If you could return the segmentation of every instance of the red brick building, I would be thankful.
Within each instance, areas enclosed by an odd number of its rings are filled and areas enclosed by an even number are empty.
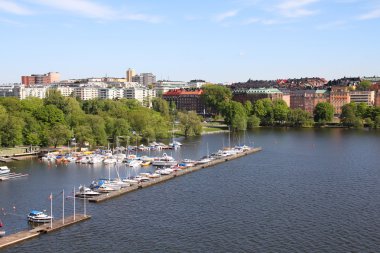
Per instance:
[[[203,93],[203,90],[199,89],[194,90],[180,89],[176,89],[174,90],[170,90],[163,94],[162,98],[170,103],[173,102],[175,103],[177,110],[188,111],[194,111],[199,114],[203,114],[206,107],[204,103],[201,98],[201,94]]]
[[[314,109],[318,103],[323,102],[328,102],[328,94],[326,90],[296,90],[290,92],[290,107],[291,109],[295,109],[299,108],[312,114]]]
[[[34,74],[30,76],[21,76],[21,83],[25,85],[26,86],[32,86],[36,84],[40,85],[43,84],[49,84],[57,82],[59,82],[60,78],[60,74],[57,72],[50,72],[46,74]]]
[[[331,89],[329,101],[332,105],[334,109],[334,114],[336,115],[340,115],[342,111],[342,107],[346,104],[350,103],[350,95],[349,88],[346,86],[332,86]]]
[[[242,88],[244,89],[235,89],[233,92],[233,100],[244,104],[246,101],[250,101],[253,105],[257,100],[268,98],[273,101],[276,100],[283,99],[283,92],[277,89],[273,88],[260,88],[254,89],[252,88],[246,89]]]

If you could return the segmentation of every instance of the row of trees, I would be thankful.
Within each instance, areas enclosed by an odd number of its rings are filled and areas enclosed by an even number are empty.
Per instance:
[[[170,117],[154,110],[141,106],[139,102],[135,100],[122,99],[117,101],[111,100],[102,100],[98,99],[85,101],[79,101],[74,98],[61,96],[60,92],[50,91],[48,95],[45,99],[40,99],[31,97],[24,100],[20,100],[16,98],[8,97],[0,99],[0,146],[11,147],[17,145],[29,145],[56,146],[62,144],[66,144],[70,139],[75,138],[77,143],[81,145],[88,143],[95,146],[105,146],[109,142],[123,141],[133,143],[138,138],[153,140],[160,138],[167,138],[171,136],[169,131],[171,128]]]

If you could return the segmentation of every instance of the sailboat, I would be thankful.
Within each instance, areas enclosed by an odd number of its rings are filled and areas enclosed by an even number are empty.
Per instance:
[[[212,158],[210,158],[208,144],[207,142],[207,156],[202,158],[202,159],[197,161],[198,164],[204,164],[212,161]]]
[[[172,141],[173,142],[169,143],[169,145],[171,148],[176,150],[177,149],[181,147],[183,145],[179,142],[174,140],[174,123],[173,121],[172,136]]]

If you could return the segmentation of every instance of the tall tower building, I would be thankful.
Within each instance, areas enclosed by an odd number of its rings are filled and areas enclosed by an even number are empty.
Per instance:
[[[126,81],[128,82],[132,82],[132,77],[136,75],[136,73],[134,69],[129,68],[126,72]]]

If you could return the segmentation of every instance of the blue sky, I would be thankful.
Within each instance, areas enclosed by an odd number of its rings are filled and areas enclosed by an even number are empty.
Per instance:
[[[157,75],[158,79],[187,80],[199,78],[214,82],[225,82],[244,81],[248,79],[268,79],[321,76],[329,79],[347,76],[380,75],[379,61],[380,57],[380,0],[193,0],[189,1],[161,0],[111,0],[107,1],[83,0],[0,0],[0,56],[1,62],[0,83],[19,82],[21,75],[59,71],[64,79],[72,78],[108,76],[123,77],[127,68],[132,67],[138,72],[151,72]]]

